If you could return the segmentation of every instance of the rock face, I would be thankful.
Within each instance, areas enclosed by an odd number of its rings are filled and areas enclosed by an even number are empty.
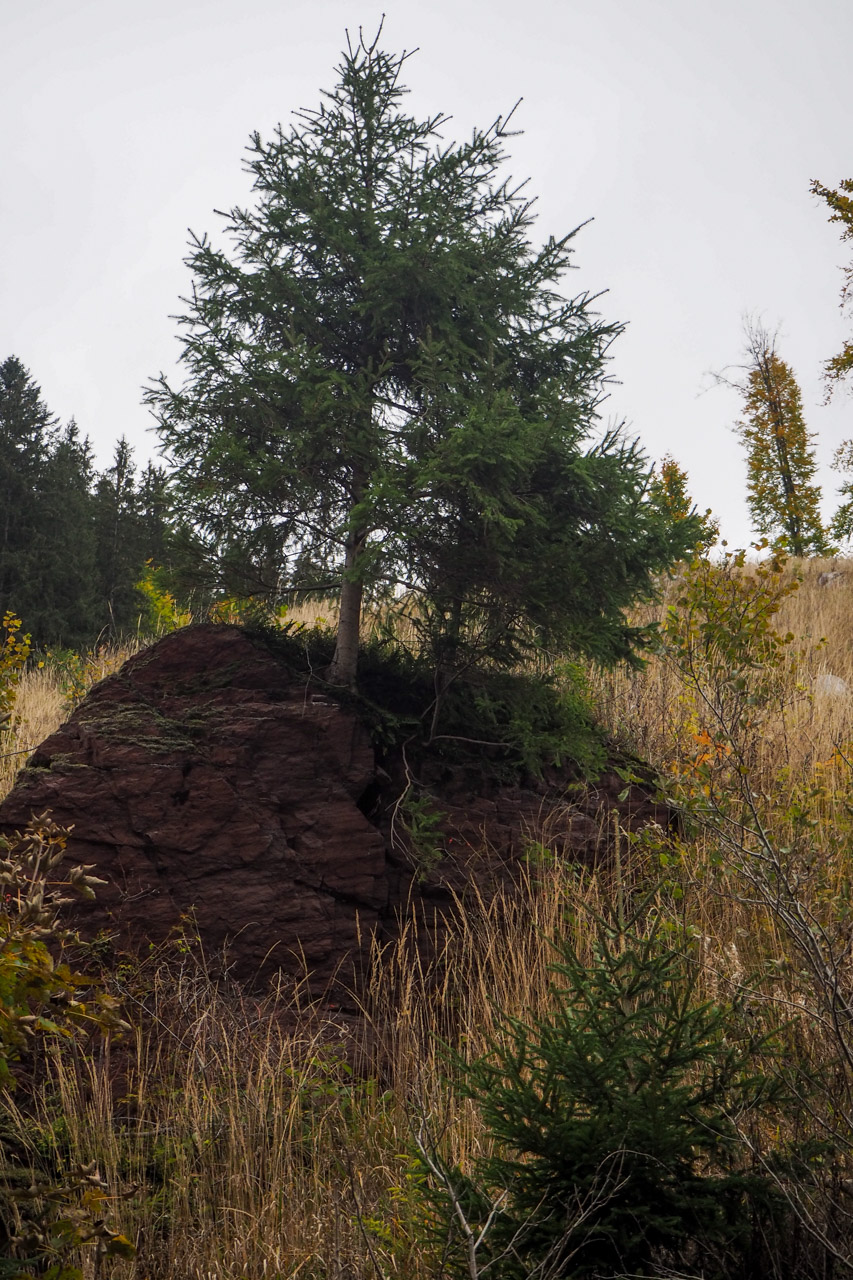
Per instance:
[[[236,936],[233,956],[243,978],[273,966],[294,967],[293,947],[321,977],[356,938],[356,915],[371,929],[386,901],[384,839],[358,809],[358,799],[373,778],[375,765],[367,734],[351,715],[298,687],[274,659],[233,627],[201,627],[169,636],[94,688],[69,721],[39,747],[0,810],[0,825],[6,830],[26,824],[32,813],[50,809],[56,821],[75,827],[69,848],[74,859],[94,863],[110,885],[100,891],[97,912],[119,928],[123,944],[132,946],[163,940],[182,915],[195,911],[200,935],[211,949]]]
[[[401,789],[391,760],[379,769],[367,732],[354,714],[324,696],[319,687],[292,673],[261,644],[234,627],[205,625],[169,635],[94,688],[67,722],[35,751],[0,809],[0,830],[8,834],[48,808],[58,823],[74,827],[68,853],[75,862],[93,863],[107,883],[82,924],[116,933],[121,946],[134,949],[164,940],[184,916],[193,918],[208,955],[216,959],[225,947],[235,975],[255,986],[280,969],[297,976],[308,970],[320,986],[345,969],[374,932],[389,936],[400,907],[415,897],[440,911],[475,873],[481,888],[504,879],[563,798],[558,837],[567,855],[589,858],[598,845],[603,813],[619,807],[623,823],[633,826],[665,818],[640,786],[616,801],[625,784],[613,773],[568,805],[564,777],[528,788],[493,787],[491,796],[478,793],[476,781],[440,768],[429,783],[445,810],[446,856],[428,874],[391,835],[391,818]]]

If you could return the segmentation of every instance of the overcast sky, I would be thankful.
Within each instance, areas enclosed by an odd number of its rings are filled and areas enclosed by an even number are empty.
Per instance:
[[[812,177],[832,187],[853,174],[852,3],[848,0],[427,0],[241,0],[0,0],[0,359],[14,353],[28,366],[55,414],[77,420],[104,466],[119,435],[127,435],[140,462],[157,451],[139,388],[161,370],[173,372],[178,349],[172,318],[190,279],[183,265],[188,228],[220,237],[214,210],[250,199],[241,157],[253,129],[266,137],[298,107],[317,105],[320,88],[331,87],[346,28],[374,31],[385,9],[384,48],[420,50],[406,65],[412,113],[450,112],[447,140],[465,137],[522,99],[509,168],[538,198],[537,239],[593,219],[579,234],[567,291],[605,291],[598,305],[605,317],[629,325],[612,350],[615,386],[606,412],[639,436],[652,460],[670,451],[688,470],[695,500],[721,517],[723,535],[737,546],[750,541],[741,449],[730,429],[739,409],[735,393],[708,386],[707,373],[740,360],[744,312],[780,329],[778,349],[800,379],[809,427],[816,432],[828,512],[839,477],[827,468],[836,444],[853,434],[853,398],[841,393],[825,408],[820,369],[853,327],[838,309],[842,265],[851,253],[808,188]]]

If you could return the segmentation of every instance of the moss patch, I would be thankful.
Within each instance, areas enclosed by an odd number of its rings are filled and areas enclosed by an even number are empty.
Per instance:
[[[110,703],[108,707],[99,705],[84,706],[78,714],[78,721],[105,740],[139,746],[154,754],[162,754],[194,748],[194,741],[184,722],[168,718],[150,704],[134,703]]]

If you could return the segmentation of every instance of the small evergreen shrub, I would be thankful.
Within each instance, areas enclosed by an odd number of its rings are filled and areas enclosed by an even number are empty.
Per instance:
[[[600,925],[592,963],[585,963],[565,939],[557,945],[552,1013],[529,1022],[504,1014],[487,1053],[468,1064],[455,1056],[462,1094],[476,1104],[494,1144],[469,1173],[447,1164],[424,1126],[418,1140],[420,1170],[450,1275],[493,1280],[526,1280],[530,1277],[609,1277],[700,1273],[706,1279],[749,1275],[757,1225],[779,1213],[781,1201],[769,1176],[749,1167],[737,1127],[774,1114],[782,1092],[778,1073],[761,1070],[773,1048],[763,1036],[743,1032],[732,1009],[695,999],[695,966],[684,954],[684,938],[668,940],[659,926],[644,934]]]

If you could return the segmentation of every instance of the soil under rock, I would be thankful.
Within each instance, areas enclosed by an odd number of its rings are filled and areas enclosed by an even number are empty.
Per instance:
[[[402,914],[414,907],[440,919],[473,881],[486,897],[522,866],[532,840],[546,838],[550,849],[587,862],[597,856],[615,809],[626,829],[668,820],[648,788],[626,784],[612,769],[581,790],[569,771],[515,787],[477,777],[475,770],[431,763],[426,783],[443,816],[442,856],[425,867],[392,829],[403,773],[393,753],[378,759],[366,727],[319,683],[296,673],[257,638],[228,625],[200,625],[169,635],[93,688],[67,722],[35,751],[0,807],[0,831],[8,835],[47,809],[60,825],[74,827],[67,849],[73,862],[91,863],[107,882],[80,920],[86,932],[104,928],[129,951],[160,943],[188,920],[210,958],[224,957],[235,978],[262,988],[278,970],[298,978],[309,972],[316,991],[338,975],[351,982],[372,936],[393,938]]]

